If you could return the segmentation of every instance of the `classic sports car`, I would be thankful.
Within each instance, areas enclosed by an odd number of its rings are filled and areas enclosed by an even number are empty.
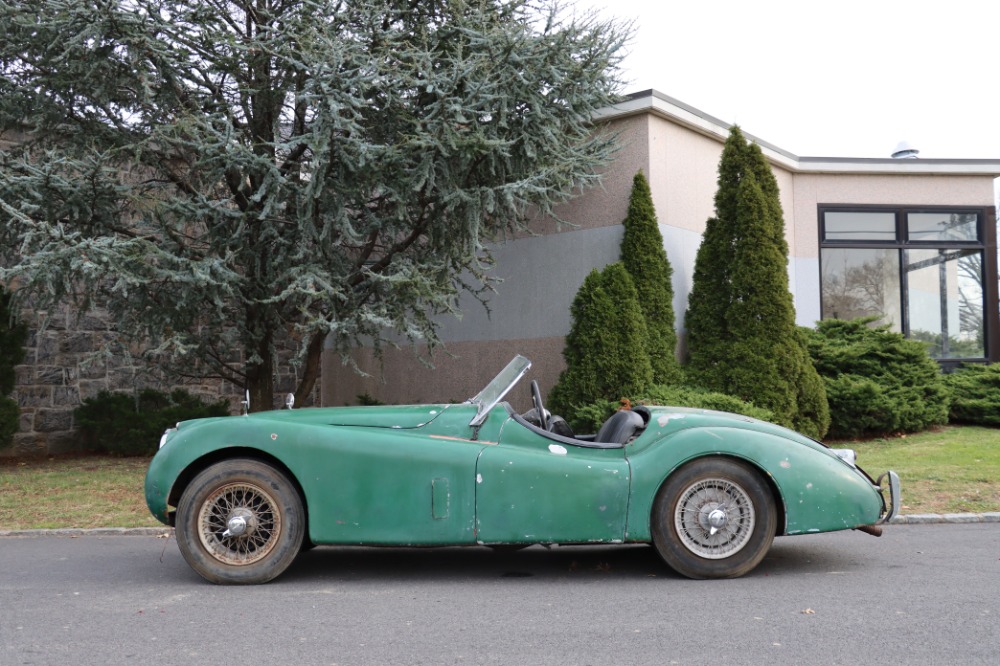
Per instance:
[[[626,543],[651,542],[664,561],[677,572],[691,578],[732,578],[749,572],[765,557],[774,537],[856,528],[877,535],[900,507],[899,480],[891,470],[875,481],[856,465],[851,450],[834,450],[785,428],[733,414],[671,407],[639,407],[615,413],[595,435],[574,436],[562,420],[545,412],[536,381],[531,382],[532,410],[521,416],[501,399],[526,374],[531,362],[518,355],[491,383],[467,403],[417,406],[314,408],[185,421],[165,433],[146,477],[146,501],[155,518],[175,527],[178,546],[185,559],[203,578],[216,583],[265,583],[282,573],[305,546],[324,544],[432,546]]]

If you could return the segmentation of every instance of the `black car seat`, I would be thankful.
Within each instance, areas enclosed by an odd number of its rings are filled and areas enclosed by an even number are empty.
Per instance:
[[[548,431],[564,437],[574,438],[574,434],[572,429],[566,421],[561,416],[555,415],[550,415]]]
[[[602,426],[595,437],[595,442],[610,443],[624,445],[635,436],[636,432],[644,426],[645,421],[639,413],[631,410],[621,410],[612,415]]]

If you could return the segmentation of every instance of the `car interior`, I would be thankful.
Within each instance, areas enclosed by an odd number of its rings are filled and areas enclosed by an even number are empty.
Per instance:
[[[518,423],[549,439],[568,445],[590,448],[622,448],[639,436],[649,422],[651,415],[650,411],[643,405],[617,411],[606,420],[595,434],[575,435],[566,421],[561,416],[549,414],[542,403],[540,390],[536,381],[531,381],[531,390],[533,407],[522,414],[517,413],[508,405],[508,411]]]

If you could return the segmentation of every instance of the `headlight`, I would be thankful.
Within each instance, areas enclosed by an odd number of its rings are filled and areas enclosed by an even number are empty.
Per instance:
[[[831,451],[837,455],[841,459],[853,468],[856,467],[856,461],[857,455],[855,451],[851,449],[831,449]]]
[[[160,439],[159,444],[159,448],[162,448],[166,443],[169,438],[177,429],[176,427],[166,429]]]

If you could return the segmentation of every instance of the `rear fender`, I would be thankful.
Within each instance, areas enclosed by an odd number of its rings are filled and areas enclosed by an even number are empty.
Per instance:
[[[733,428],[717,427],[685,430],[669,436],[629,458],[632,468],[634,492],[629,506],[628,541],[645,541],[651,539],[650,518],[655,496],[664,481],[681,466],[694,459],[712,456],[725,456],[745,461],[757,468],[774,490],[785,520],[778,534],[794,534],[848,529],[877,522],[884,508],[880,493],[864,475],[819,445],[811,446],[765,433]]]

